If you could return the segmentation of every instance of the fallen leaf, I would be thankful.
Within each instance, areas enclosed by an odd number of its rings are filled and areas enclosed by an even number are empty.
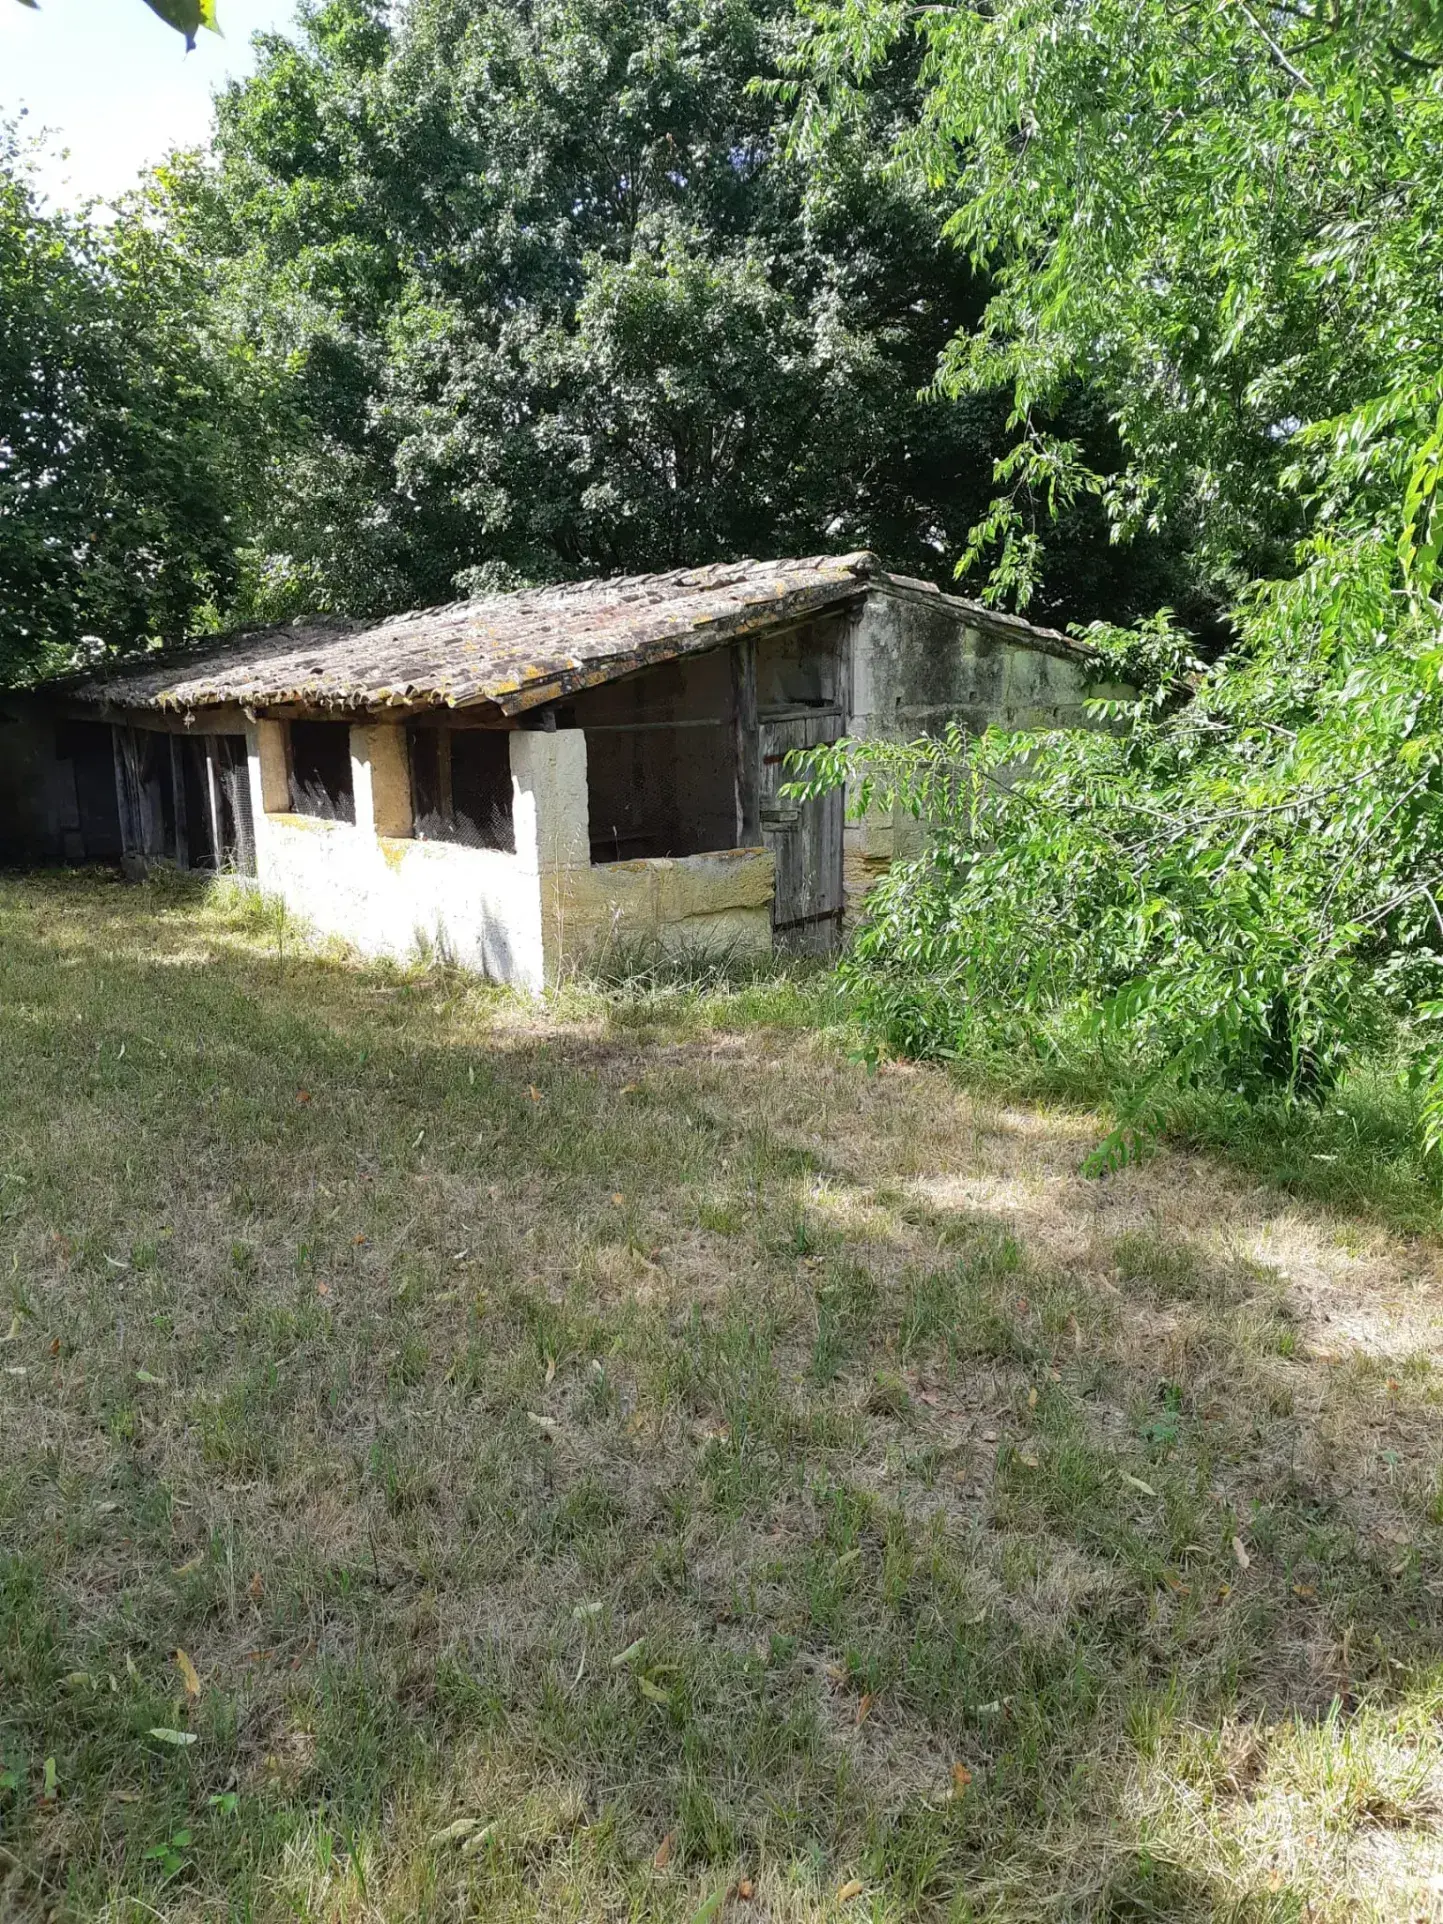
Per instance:
[[[1039,1465],[1039,1458],[1034,1454],[1017,1452],[1017,1460],[1024,1466],[1031,1469],[1037,1469]]]
[[[468,1857],[476,1855],[491,1840],[495,1832],[495,1823],[488,1823],[473,1832],[461,1845],[462,1854]]]
[[[665,1869],[671,1860],[677,1832],[673,1829],[664,1836],[655,1850],[653,1858],[653,1867],[658,1870]]]
[[[201,1695],[201,1685],[199,1675],[191,1658],[183,1648],[177,1648],[173,1654],[173,1659],[182,1679],[186,1693],[192,1700],[198,1700]]]
[[[143,1385],[159,1387],[164,1385],[164,1378],[155,1374],[144,1368],[137,1368],[136,1373],[136,1381]]]
[[[614,1207],[621,1207],[624,1205],[625,1199],[623,1192],[614,1192],[611,1197],[611,1202]]]
[[[58,1775],[55,1755],[45,1757],[43,1768],[43,1788],[42,1795],[45,1801],[54,1801],[58,1794]]]
[[[146,1733],[156,1740],[175,1747],[189,1747],[197,1741],[195,1734],[164,1727],[153,1727]]]
[[[751,1901],[754,1895],[754,1887],[750,1879],[741,1878],[737,1886],[737,1896],[744,1901]]]
[[[1240,1537],[1235,1534],[1231,1541],[1231,1547],[1235,1558],[1241,1570],[1245,1571],[1250,1567],[1251,1559]]]
[[[529,1421],[534,1425],[546,1432],[554,1432],[557,1427],[555,1419],[543,1414],[527,1411],[526,1414]]]
[[[1269,1891],[1275,1893],[1281,1890],[1284,1882],[1282,1871],[1274,1868],[1267,1881],[1267,1887]]]
[[[177,1577],[186,1577],[195,1573],[201,1568],[204,1560],[202,1555],[197,1554],[181,1565],[173,1569],[173,1575]]]
[[[542,1099],[542,1093],[536,1085],[528,1085],[528,1097],[535,1103],[539,1103]]]
[[[317,1282],[316,1291],[317,1295],[321,1297],[328,1297],[331,1292],[329,1284],[324,1281]]]
[[[623,1096],[627,1095],[631,1095],[639,1092],[641,1085],[636,1082],[630,1082],[622,1086],[620,1092]]]
[[[1027,1401],[1029,1410],[1036,1410],[1038,1403],[1038,1390],[1034,1387],[1029,1390]]]
[[[8,1331],[4,1338],[0,1340],[9,1343],[17,1340],[21,1333],[21,1318],[17,1312],[12,1317]]]
[[[871,1692],[865,1692],[859,1700],[854,1721],[859,1726],[867,1720],[875,1702],[875,1694]]]
[[[48,1347],[48,1354],[52,1357],[59,1357],[61,1346],[59,1337],[54,1337],[51,1341]]]
[[[482,1823],[480,1817],[461,1817],[433,1835],[430,1841],[435,1846],[461,1841],[472,1836]]]
[[[548,1386],[554,1382],[557,1367],[554,1355],[548,1355],[546,1359],[545,1381]]]
[[[299,1104],[309,1104],[312,1100],[311,1094],[307,1089],[298,1090],[296,1099]]]
[[[251,1601],[258,1604],[261,1600],[263,1595],[263,1581],[260,1571],[256,1570],[251,1575],[247,1588],[247,1592]]]
[[[954,1762],[951,1768],[952,1790],[952,1796],[957,1797],[963,1794],[972,1781],[972,1774],[969,1768],[960,1762]]]
[[[864,1888],[861,1880],[853,1878],[841,1885],[837,1892],[837,1901],[842,1902],[848,1902],[860,1895]]]
[[[1310,1601],[1316,1599],[1317,1593],[1315,1586],[1301,1583],[1293,1584],[1293,1594],[1301,1600]]]
[[[1153,1487],[1143,1480],[1123,1471],[1123,1481],[1140,1492],[1150,1497],[1155,1497],[1157,1493]]]
[[[352,1242],[353,1246],[358,1247],[362,1247],[367,1243],[368,1239],[364,1233],[353,1235]]]
[[[638,1639],[622,1651],[613,1656],[610,1661],[613,1668],[618,1668],[630,1662],[643,1652],[646,1641],[644,1637]]]
[[[706,1899],[692,1916],[688,1924],[712,1924],[726,1897],[726,1886],[724,1885]]]
[[[670,1693],[644,1676],[637,1679],[641,1691],[649,1700],[662,1705],[669,1705],[671,1700]]]

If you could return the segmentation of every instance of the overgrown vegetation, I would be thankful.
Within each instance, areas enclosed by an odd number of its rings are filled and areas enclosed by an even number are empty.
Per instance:
[[[93,1917],[628,1919],[1386,1919],[1426,1914],[1442,1870],[1440,1282],[1433,1259],[1359,1220],[1299,1209],[1202,1161],[1166,1156],[1097,1187],[1074,1174],[1089,1119],[968,1099],[934,1069],[866,1068],[815,1026],[826,979],[567,991],[550,1013],[463,978],[355,966],[244,898],[80,876],[0,886],[0,1340],[0,1889],[12,1913]]]
[[[1268,9],[1108,0],[1058,10],[1026,0],[921,13],[868,0],[818,6],[803,119],[848,112],[858,80],[920,38],[926,106],[902,156],[958,203],[951,230],[996,276],[982,324],[953,342],[942,386],[961,395],[1009,377],[1023,436],[1001,479],[1102,494],[1120,535],[1158,514],[1186,515],[1211,578],[1237,582],[1236,645],[1209,666],[1164,613],[1130,634],[1094,628],[1105,675],[1133,680],[1139,700],[1107,709],[1113,729],[1088,736],[940,742],[830,756],[822,780],[862,763],[878,800],[936,816],[941,829],[923,860],[889,879],[854,970],[868,1008],[904,1047],[961,1052],[1015,1042],[1042,1054],[1104,1044],[1124,1053],[1131,1123],[1145,1127],[1195,1086],[1271,1101],[1316,1099],[1386,1036],[1425,1088],[1425,1135],[1438,1137],[1443,1075],[1432,1034],[1443,954],[1438,573],[1443,317],[1437,261],[1442,21],[1427,0]],[[1087,371],[1108,398],[1128,458],[1104,474],[1033,419],[1059,385]],[[973,546],[993,558],[992,589],[1025,595],[1038,535],[1004,494]]]

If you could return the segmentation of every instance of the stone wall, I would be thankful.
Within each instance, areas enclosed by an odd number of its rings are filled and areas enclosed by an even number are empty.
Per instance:
[[[953,719],[978,735],[990,726],[1026,730],[1088,726],[1085,703],[1095,695],[1127,692],[1098,684],[1088,654],[1059,638],[1055,643],[1016,618],[977,610],[919,584],[916,590],[878,584],[868,595],[851,637],[852,715],[848,731],[855,736],[909,740],[939,732]],[[919,851],[926,827],[906,812],[876,809],[861,822],[849,821],[845,833],[849,921],[855,917],[863,892],[891,860]]]

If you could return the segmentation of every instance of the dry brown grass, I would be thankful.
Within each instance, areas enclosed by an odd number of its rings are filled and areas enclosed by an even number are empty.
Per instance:
[[[825,985],[789,982],[635,998],[574,989],[545,1011],[456,978],[360,968],[242,903],[74,877],[0,889],[0,1283],[0,1915],[485,1919],[1322,1918],[1443,1916],[1441,1280],[1436,1246],[1292,1201],[1208,1158],[1165,1154],[1098,1183],[1079,1176],[1088,1118],[974,1099],[931,1069],[859,1066],[824,1026]]]

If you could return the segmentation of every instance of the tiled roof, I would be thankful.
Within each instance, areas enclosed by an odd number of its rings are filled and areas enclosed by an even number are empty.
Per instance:
[[[252,631],[187,649],[118,663],[67,691],[73,699],[119,706],[186,710],[220,704],[249,706],[293,704],[358,711],[404,705],[461,707],[488,702],[510,715],[654,661],[713,647],[728,637],[795,619],[859,594],[874,563],[871,555],[852,555],[766,563],[742,562],[654,575],[603,579],[468,601],[369,623],[329,619]]]
[[[123,709],[145,708],[184,712],[212,706],[299,706],[355,712],[389,708],[489,705],[509,716],[657,661],[711,648],[737,635],[773,628],[858,597],[872,580],[910,591],[935,589],[885,576],[875,555],[860,553],[767,562],[745,561],[651,575],[600,579],[453,604],[372,622],[325,619],[255,630],[114,664],[65,687],[69,699]],[[1071,649],[1062,636],[955,601],[958,610],[992,628],[1001,622],[1041,647]]]

